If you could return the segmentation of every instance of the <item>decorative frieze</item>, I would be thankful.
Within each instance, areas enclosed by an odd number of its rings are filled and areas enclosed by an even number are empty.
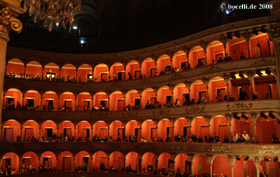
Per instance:
[[[185,112],[188,114],[196,113],[200,113],[204,112],[205,107],[204,106],[200,107],[199,106],[197,107],[185,108]]]
[[[252,108],[253,104],[254,103],[247,103],[249,104],[241,103],[236,103],[232,105],[228,104],[227,107],[228,110],[247,110]]]
[[[169,115],[170,110],[161,110],[163,109],[159,110],[153,111],[153,115],[156,116],[165,116]]]
[[[138,114],[138,112],[126,111],[128,112],[125,112],[121,114],[123,118],[136,118]]]
[[[275,65],[276,63],[276,62],[270,59],[261,58],[263,59],[259,60],[258,60],[253,63],[252,66],[260,66]]]
[[[262,157],[268,156],[273,157],[278,156],[280,152],[280,147],[277,145],[246,144],[224,144],[214,143],[210,144],[202,143],[204,144],[192,143],[176,143],[171,142],[167,143],[140,143],[118,142],[66,142],[62,143],[60,142],[50,143],[37,143],[1,143],[1,147],[0,158],[6,153],[11,151],[19,155],[21,155],[25,153],[27,149],[37,154],[40,154],[46,151],[52,150],[55,153],[59,153],[65,150],[75,153],[82,151],[93,152],[99,151],[103,151],[109,153],[116,151],[116,150],[124,153],[134,151],[138,153],[145,152],[151,152],[156,155],[160,155],[161,153],[168,152],[172,154],[186,153],[194,156],[197,154],[205,154],[206,152],[207,157],[213,157],[214,155],[221,154],[225,155],[230,158],[239,155],[244,155],[252,157],[257,161]]]
[[[216,65],[212,65],[211,67],[206,69],[204,72],[204,74],[212,73],[219,72],[223,70],[224,69]]]

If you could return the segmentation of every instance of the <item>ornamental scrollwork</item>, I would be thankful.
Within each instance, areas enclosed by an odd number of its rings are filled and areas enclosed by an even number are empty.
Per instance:
[[[108,143],[108,149],[113,150],[118,150],[122,149],[122,147],[121,143]]]
[[[215,153],[213,152],[218,153],[216,152],[220,153],[225,152],[229,152],[229,151],[231,148],[231,146],[219,146],[213,145],[205,151],[210,152],[211,152]]]
[[[274,61],[270,59],[266,59],[262,58],[262,59],[255,61],[252,65],[252,66],[256,66],[271,65],[275,65],[275,61]]]
[[[153,111],[153,115],[156,116],[165,116],[169,115],[170,110],[156,110],[158,111]]]
[[[148,84],[152,84],[154,82],[152,80],[148,79],[144,79],[140,82],[139,82],[138,86],[140,86]]]
[[[127,118],[132,117],[130,118],[135,117],[133,118],[137,117],[138,113],[139,112],[134,112],[128,111],[126,112],[121,114],[123,118]]]
[[[188,114],[195,113],[200,113],[204,112],[205,108],[204,106],[200,107],[197,107],[185,108],[185,112]]]
[[[4,9],[0,10],[0,14],[1,14],[0,18],[5,19],[9,21],[9,24],[11,28],[13,31],[20,32],[22,28],[22,22],[21,24],[20,20],[16,19],[17,18],[12,17],[12,12],[9,7],[5,7],[7,8],[2,8]]]
[[[117,82],[113,82],[113,83],[108,85],[107,88],[109,88],[120,87],[118,88],[122,87],[122,84],[121,84]]]
[[[204,74],[218,72],[223,70],[224,69],[220,67],[215,65],[212,65],[212,66],[204,71]]]
[[[97,118],[102,118],[102,119],[107,117],[108,115],[108,113],[100,112],[98,112],[97,116],[99,117]]]
[[[87,83],[82,83],[80,86],[81,89],[86,89],[90,88],[90,85]]]
[[[171,76],[169,80],[171,81],[180,79],[184,79],[185,77],[181,74],[175,73],[172,77]]]
[[[252,108],[253,104],[251,103],[247,104],[243,103],[236,103],[233,105],[228,104],[227,107],[228,110],[247,110]]]
[[[280,152],[280,148],[276,146],[261,146],[259,150],[259,152],[261,155],[270,154],[279,154]]]

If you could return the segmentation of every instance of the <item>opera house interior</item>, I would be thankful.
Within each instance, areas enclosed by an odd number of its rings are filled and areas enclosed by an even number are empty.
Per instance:
[[[39,176],[64,176],[79,177],[96,176],[100,177],[153,176],[199,177],[280,177],[280,112],[279,91],[280,65],[280,0],[265,2],[260,0],[248,1],[247,5],[256,4],[256,9],[232,9],[230,4],[243,4],[240,0],[224,2],[169,0],[0,0],[0,159],[0,175]]]

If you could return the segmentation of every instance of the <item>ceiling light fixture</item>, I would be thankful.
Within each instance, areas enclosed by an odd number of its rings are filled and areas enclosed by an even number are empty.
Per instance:
[[[29,16],[35,15],[34,16],[33,20],[35,24],[39,18],[39,20],[44,20],[44,24],[43,22],[44,27],[48,27],[50,32],[53,28],[55,23],[60,23],[62,28],[65,28],[66,24],[66,22],[70,22],[71,23],[74,19],[74,15],[72,15],[76,12],[80,12],[81,8],[81,0],[23,0],[24,2],[24,9],[29,10]]]

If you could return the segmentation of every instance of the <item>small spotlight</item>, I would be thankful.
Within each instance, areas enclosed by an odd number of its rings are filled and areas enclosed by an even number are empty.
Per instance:
[[[245,161],[249,160],[249,156],[248,156],[243,160]]]
[[[232,79],[236,79],[236,76],[235,75],[231,75],[231,76]]]
[[[241,73],[239,73],[239,77],[244,78],[246,77]]]
[[[265,69],[265,73],[268,75],[271,75],[271,71],[269,69]]]
[[[248,117],[245,115],[243,114],[240,116],[244,119],[248,120]]]
[[[273,118],[274,119],[275,119],[275,115],[271,112],[269,112],[269,117]]]
[[[225,12],[227,15],[231,13],[231,12],[228,8]]]
[[[73,29],[77,29],[77,26],[73,26]]]
[[[263,74],[262,75],[261,71],[257,71],[256,74],[260,76],[261,78]]]
[[[274,162],[278,161],[278,158],[276,158],[273,160]]]
[[[56,26],[59,26],[59,23],[56,23]]]
[[[80,40],[80,43],[83,44],[86,42],[84,40]]]
[[[260,116],[265,119],[267,119],[267,116],[263,113],[265,112],[261,112]]]
[[[234,114],[233,117],[234,118],[239,120],[241,118],[236,114]]]
[[[236,160],[240,160],[240,157],[236,156]]]

